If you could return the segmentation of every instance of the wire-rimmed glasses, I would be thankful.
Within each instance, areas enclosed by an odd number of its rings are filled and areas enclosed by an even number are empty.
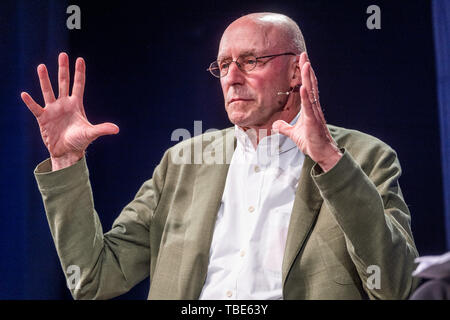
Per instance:
[[[258,63],[262,63],[265,64],[272,59],[265,61],[261,61],[261,59],[270,58],[274,58],[279,56],[288,55],[297,55],[291,52],[282,53],[278,54],[256,57],[253,55],[249,55],[239,56],[236,60],[228,59],[224,59],[220,61],[215,61],[211,63],[209,67],[206,71],[208,71],[217,78],[225,77],[228,73],[229,68],[232,63],[235,62],[238,68],[243,72],[249,72],[256,68]]]

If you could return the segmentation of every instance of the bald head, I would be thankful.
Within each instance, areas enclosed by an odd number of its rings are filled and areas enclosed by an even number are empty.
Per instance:
[[[287,16],[282,14],[266,12],[254,13],[243,16],[232,22],[225,31],[224,34],[231,29],[237,28],[248,25],[252,25],[260,30],[261,33],[265,35],[267,43],[267,47],[283,47],[287,50],[299,54],[306,51],[306,45],[301,31],[296,22]]]

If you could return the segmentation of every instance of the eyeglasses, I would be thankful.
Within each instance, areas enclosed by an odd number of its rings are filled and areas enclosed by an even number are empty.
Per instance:
[[[295,55],[297,54],[290,52],[285,53],[256,57],[252,55],[239,56],[236,60],[229,59],[225,59],[221,61],[215,61],[211,63],[209,67],[206,71],[209,71],[214,77],[220,78],[226,76],[228,73],[229,68],[232,63],[235,62],[239,69],[243,72],[249,72],[256,68],[258,62],[264,64],[270,61],[271,59],[264,61],[260,61],[260,59],[269,58],[274,58],[279,56],[288,55]]]

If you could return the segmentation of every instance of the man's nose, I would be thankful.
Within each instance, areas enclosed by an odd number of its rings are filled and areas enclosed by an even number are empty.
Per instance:
[[[238,67],[238,62],[234,62],[229,65],[227,74],[225,77],[229,85],[240,84],[244,83],[245,76],[244,72]]]

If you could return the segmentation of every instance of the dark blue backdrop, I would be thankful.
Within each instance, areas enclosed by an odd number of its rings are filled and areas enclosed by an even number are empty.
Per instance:
[[[100,138],[89,147],[87,155],[96,206],[106,231],[120,211],[132,198],[142,182],[148,178],[165,150],[175,143],[169,139],[175,128],[186,128],[193,134],[194,120],[203,120],[203,130],[230,126],[225,113],[219,83],[204,70],[215,57],[221,33],[231,21],[244,14],[257,11],[273,11],[287,14],[299,23],[303,31],[312,63],[318,77],[322,103],[329,123],[367,132],[387,142],[398,152],[404,174],[400,181],[406,201],[411,209],[413,232],[420,255],[439,254],[450,249],[450,231],[449,108],[450,100],[449,79],[449,24],[450,4],[446,1],[297,1],[278,3],[271,1],[228,1],[178,4],[173,2],[150,3],[127,1],[93,4],[87,1],[1,1],[0,8],[0,134],[1,147],[0,168],[1,176],[0,199],[0,299],[70,299],[51,237],[40,197],[33,176],[33,168],[48,156],[34,119],[20,99],[20,91],[28,91],[37,101],[42,102],[36,71],[38,63],[46,63],[52,82],[56,86],[58,52],[65,51],[70,55],[72,71],[75,57],[83,55],[87,64],[87,81],[85,93],[86,112],[91,122],[112,121],[120,126],[120,135]],[[66,8],[71,3],[81,7],[81,30],[67,30],[66,25]],[[368,30],[366,8],[377,3],[381,9],[381,30]],[[145,299],[149,285],[144,282],[120,299]]]

